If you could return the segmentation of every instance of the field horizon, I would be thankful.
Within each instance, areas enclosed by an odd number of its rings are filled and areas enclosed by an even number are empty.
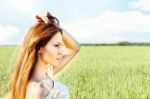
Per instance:
[[[76,56],[62,71],[57,74],[56,75],[56,79],[58,79],[67,85],[69,89],[71,99],[150,99],[150,51],[150,46],[82,46],[80,51]],[[10,65],[14,54],[15,51],[16,53],[16,46],[0,46],[0,72],[0,96],[2,96],[6,94],[8,90],[9,86],[9,82],[12,71],[14,67]]]

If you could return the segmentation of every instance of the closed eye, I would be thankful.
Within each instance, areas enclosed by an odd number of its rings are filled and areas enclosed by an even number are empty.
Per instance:
[[[59,44],[56,44],[53,46],[58,47],[59,47]]]

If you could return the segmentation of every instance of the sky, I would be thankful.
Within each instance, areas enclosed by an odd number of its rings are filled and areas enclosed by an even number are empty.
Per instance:
[[[33,24],[36,23],[35,16],[37,14],[42,14],[48,10],[53,15],[59,19],[60,25],[68,31],[78,42],[83,43],[116,43],[121,41],[138,42],[150,42],[150,0],[0,0],[0,44],[20,44],[23,40],[26,33]]]

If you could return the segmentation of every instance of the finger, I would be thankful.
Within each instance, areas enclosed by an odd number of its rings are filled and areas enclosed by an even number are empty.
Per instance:
[[[37,22],[43,22],[42,18],[38,15],[36,15],[36,18]]]
[[[49,21],[48,18],[44,16],[42,16],[36,15],[36,18],[38,22],[44,22],[46,25]]]
[[[46,77],[47,77],[52,80],[53,80],[53,75],[50,73],[46,72]]]
[[[52,15],[47,11],[45,14],[46,17],[47,15],[47,17]]]
[[[44,16],[44,21],[45,19],[46,24],[49,23],[50,23],[50,21],[47,16]]]
[[[49,20],[47,17],[47,13],[48,12],[44,13],[41,17],[45,24],[46,24],[50,21]]]
[[[53,84],[49,82],[50,83],[43,81],[40,83],[44,86],[43,87],[50,89],[51,89],[55,86]]]
[[[51,91],[53,89],[51,88],[46,84],[42,83],[41,84],[42,87],[48,89],[46,90]]]
[[[38,15],[34,16],[37,18],[35,19],[40,19],[42,18]]]

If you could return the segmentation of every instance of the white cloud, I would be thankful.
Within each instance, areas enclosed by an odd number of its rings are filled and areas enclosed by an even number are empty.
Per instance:
[[[32,1],[34,0],[13,0],[10,2],[9,0],[9,2],[12,6],[12,7],[18,11],[23,13],[27,13],[32,12],[32,13],[37,11],[37,7],[38,8],[36,4],[38,4]]]
[[[10,39],[13,37],[17,36],[17,35],[19,32],[18,28],[17,28],[14,26],[9,25],[5,26],[4,25],[0,25],[0,44],[8,44],[8,40],[10,42],[9,38]]]
[[[131,5],[133,9],[139,9],[143,11],[150,11],[150,0],[138,0],[131,2]]]
[[[70,32],[79,40],[82,42],[91,40],[91,42],[97,41],[99,42],[103,41],[105,42],[106,40],[113,41],[119,41],[126,40],[129,38],[125,38],[122,34],[123,33],[134,33],[136,38],[136,33],[150,32],[150,15],[145,15],[142,13],[138,11],[123,12],[119,12],[107,11],[98,17],[92,18],[91,18],[83,20],[80,21],[75,23],[67,24],[65,26],[68,30]]]
[[[20,19],[22,18],[33,17],[33,15],[36,16],[34,15],[38,13],[40,8],[38,4],[40,3],[34,0],[1,0],[0,3],[1,8],[0,11],[3,16],[1,16],[0,17],[1,18],[3,18],[4,16],[4,20],[6,16],[6,18],[13,19]]]
[[[7,24],[15,24],[15,26],[19,27],[22,33],[26,28],[25,27],[29,26],[31,22],[31,21],[35,21],[34,18],[35,14],[40,13],[37,11],[41,11],[41,13],[46,9],[51,9],[51,12],[55,12],[61,18],[67,20],[64,22],[72,22],[74,23],[69,23],[64,25],[69,32],[76,38],[80,41],[83,42],[96,42],[115,41],[128,40],[127,36],[125,37],[123,33],[129,33],[134,34],[135,38],[137,37],[136,33],[150,32],[150,15],[145,15],[141,12],[140,12],[141,10],[145,11],[150,11],[150,0],[134,0],[130,1],[133,8],[136,9],[140,10],[140,11],[117,12],[111,11],[107,11],[103,13],[100,13],[107,9],[112,9],[117,5],[122,4],[120,3],[125,1],[115,0],[116,1],[105,0],[95,0],[96,4],[89,3],[88,6],[81,5],[84,4],[77,1],[64,3],[69,6],[62,7],[64,6],[59,2],[53,1],[49,1],[25,0],[0,0],[1,9],[0,10],[2,16],[0,16],[1,22]],[[11,35],[2,37],[4,34],[0,37],[0,42],[4,42],[8,41],[8,38],[12,38],[9,36]],[[0,25],[0,32],[5,30],[5,31],[9,30],[7,26]],[[122,9],[119,5],[115,8],[119,10]],[[91,5],[94,7],[93,8],[89,10],[87,10]],[[101,15],[97,17],[93,17],[98,15],[94,13],[98,13]],[[71,9],[69,11],[68,9],[71,5]],[[86,18],[89,16],[87,15],[94,18]],[[109,5],[107,1],[110,1],[110,2]],[[53,4],[57,4],[54,7]],[[78,20],[80,19],[84,19],[82,20]],[[127,35],[131,37],[129,34]],[[97,5],[100,4],[101,6]],[[100,3],[97,2],[100,1]],[[116,2],[121,2],[119,3]],[[2,34],[1,32],[0,35]],[[19,38],[20,34],[18,37]]]

